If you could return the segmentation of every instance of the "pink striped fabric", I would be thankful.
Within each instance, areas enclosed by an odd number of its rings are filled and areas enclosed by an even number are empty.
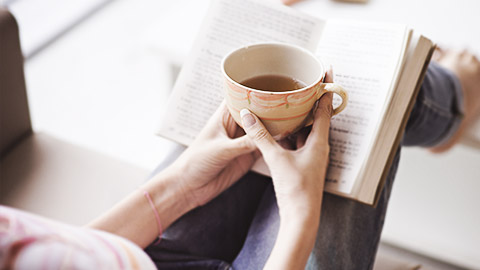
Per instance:
[[[154,264],[143,250],[127,239],[105,232],[87,228],[77,227],[53,221],[18,210],[0,205],[0,269],[148,269],[156,269]]]

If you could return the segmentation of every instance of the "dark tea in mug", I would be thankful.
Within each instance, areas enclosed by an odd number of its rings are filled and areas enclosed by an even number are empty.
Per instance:
[[[245,86],[255,89],[259,90],[275,92],[279,92],[290,91],[299,89],[304,88],[306,84],[294,78],[286,76],[280,75],[259,75],[261,76],[256,76],[245,80],[239,83]]]

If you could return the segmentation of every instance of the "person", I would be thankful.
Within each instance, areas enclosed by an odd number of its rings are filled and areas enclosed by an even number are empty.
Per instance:
[[[192,145],[168,166],[106,213],[95,220],[85,229],[75,234],[73,230],[0,206],[0,245],[1,249],[0,266],[8,267],[21,265],[25,268],[74,266],[78,268],[117,266],[116,268],[153,268],[152,264],[138,248],[144,248],[158,269],[300,269],[305,267],[313,269],[372,269],[387,205],[400,154],[399,149],[376,209],[341,197],[322,193],[328,158],[328,130],[330,122],[332,95],[325,95],[317,102],[312,130],[304,129],[290,142],[276,143],[255,115],[246,110],[242,110],[242,121],[247,135],[243,135],[223,105],[217,111]],[[419,145],[427,147],[436,152],[449,150],[480,114],[480,63],[474,55],[466,51],[460,53],[448,50],[438,50],[436,59],[438,63],[431,63],[409,120],[402,145]],[[272,174],[272,179],[248,172],[253,163],[261,154]],[[39,237],[32,237],[31,231],[45,231],[45,227],[51,228]],[[333,77],[330,71],[326,78],[332,83]]]
[[[296,269],[304,266],[313,247],[317,228],[319,223],[323,189],[323,182],[326,172],[328,156],[328,136],[330,120],[332,113],[332,97],[330,93],[316,103],[313,126],[308,137],[306,133],[301,133],[296,142],[297,150],[293,151],[282,148],[271,136],[258,118],[247,110],[242,111],[243,124],[248,135],[236,136],[241,129],[234,121],[224,104],[222,104],[195,141],[172,165],[156,175],[148,182],[140,187],[112,209],[92,222],[89,227],[97,230],[77,231],[70,227],[54,224],[52,228],[51,222],[7,208],[0,208],[0,231],[5,237],[0,242],[1,250],[7,250],[5,259],[0,256],[0,265],[9,268],[19,265],[24,268],[35,267],[40,259],[39,267],[49,266],[82,268],[94,265],[108,267],[125,265],[124,253],[130,254],[136,263],[148,269],[152,266],[127,239],[143,249],[148,246],[164,228],[168,228],[179,218],[191,210],[207,204],[246,174],[261,153],[269,166],[274,180],[281,218],[280,234],[266,265],[265,269]],[[71,245],[85,246],[90,252],[91,257],[86,259],[84,254],[71,251]],[[106,244],[116,255],[113,263],[106,251],[97,247]],[[17,261],[18,254],[33,256],[26,262],[21,260]],[[63,260],[66,255],[62,250],[68,250],[75,259]],[[52,249],[48,259],[38,257],[48,251],[47,247]],[[330,82],[332,77],[330,72],[326,78]],[[24,231],[37,231],[32,235]],[[58,235],[52,232],[57,230],[62,231]],[[232,229],[231,233],[234,237],[237,233]],[[163,264],[160,269],[170,268]],[[169,242],[162,239],[162,245]],[[220,236],[228,239],[228,234]],[[246,200],[248,194],[242,194]],[[37,227],[49,229],[43,231]],[[67,234],[67,238],[60,237]],[[24,248],[24,252],[18,252]]]
[[[284,153],[264,156],[269,167],[278,164],[279,170],[283,170],[282,175],[275,174],[272,169],[272,179],[249,172],[230,188],[205,205],[206,200],[200,200],[200,206],[183,216],[165,231],[159,244],[151,244],[145,250],[154,261],[159,269],[252,269],[268,268],[281,242],[284,249],[293,248],[298,242],[293,240],[283,241],[286,236],[284,221],[289,219],[283,214],[287,197],[278,192],[281,187],[275,177],[290,178],[285,170],[293,168],[279,161],[284,159]],[[469,126],[479,119],[480,111],[480,63],[476,56],[469,52],[437,49],[428,70],[407,125],[402,144],[404,146],[422,146],[434,152],[445,152],[457,143]],[[306,269],[372,269],[378,245],[392,187],[400,156],[400,147],[389,173],[377,207],[375,208],[330,194],[324,194],[321,206],[320,219],[317,233],[312,233],[303,240],[304,246],[311,248],[311,239],[315,238],[315,243],[307,261]],[[270,151],[272,142],[264,130],[259,136],[252,137],[257,146],[263,153]],[[324,170],[326,156],[322,149],[316,157],[315,166]],[[288,255],[281,254],[286,257],[274,257],[282,263],[276,264],[276,269],[294,269],[298,267],[286,267]],[[320,188],[316,186],[315,191],[320,201],[322,195],[318,192]],[[296,158],[289,156],[289,161],[302,162]],[[262,128],[259,123],[255,121],[256,129]],[[305,133],[298,135],[301,142]],[[301,234],[301,225],[295,229]],[[188,148],[184,154],[190,156]],[[298,151],[303,149],[300,142]],[[163,163],[159,169],[167,166]],[[320,207],[317,201],[314,206]],[[251,133],[247,127],[247,134]]]
[[[236,124],[223,103],[193,143],[173,164],[154,176],[142,189],[148,191],[155,199],[155,209],[158,210],[161,222],[157,222],[158,227],[152,226],[156,223],[151,212],[145,210],[145,198],[137,191],[111,211],[89,225],[94,228],[111,232],[131,240],[141,247],[145,247],[151,243],[162,226],[169,227],[177,219],[193,209],[208,208],[208,203],[233,184],[249,171],[260,152],[271,172],[279,209],[279,233],[272,251],[265,266],[266,269],[295,269],[304,267],[314,244],[315,236],[319,224],[324,180],[326,172],[329,148],[328,143],[329,126],[332,113],[332,95],[330,94],[316,102],[313,126],[308,137],[305,131],[296,136],[296,150],[283,149],[271,136],[257,117],[245,109],[241,111],[243,125],[247,134],[240,137],[234,138],[241,128]],[[237,238],[242,231],[237,224],[221,233],[217,232],[217,239]],[[233,209],[226,207],[218,210],[230,216],[238,214],[237,221],[247,225],[249,219],[240,220],[244,214],[251,214],[239,208]],[[236,207],[249,200],[249,192],[243,189],[244,194],[222,194],[231,202],[238,199]],[[219,227],[214,224],[222,223],[223,217],[216,215],[199,217],[206,222],[199,229],[209,225],[211,229]],[[195,240],[205,251],[209,250],[210,234],[208,238]],[[157,247],[169,245],[167,230],[162,236],[162,240]],[[181,234],[185,235],[187,231],[199,232],[194,224],[189,224]],[[332,75],[328,73],[325,80],[332,82]],[[160,265],[160,269],[171,268],[171,265]],[[231,239],[236,244],[241,244],[241,239]],[[229,249],[224,246],[217,246],[213,249]],[[250,205],[246,211],[252,210],[256,205]],[[211,227],[208,220],[213,221]]]
[[[166,171],[176,167],[184,173],[174,181],[182,183],[189,182],[185,178],[197,179],[200,175],[212,179],[224,178],[223,186],[215,182],[216,191],[212,191],[204,182],[194,182],[185,189],[198,191],[187,196],[183,201],[193,200],[196,208],[188,213],[176,209],[176,216],[164,221],[169,228],[163,233],[161,242],[147,246],[146,251],[160,269],[257,269],[261,268],[288,269],[302,268],[308,259],[307,269],[372,269],[392,186],[400,155],[398,151],[377,207],[373,208],[341,197],[325,194],[322,202],[322,183],[317,176],[325,174],[328,147],[324,132],[314,155],[304,151],[313,146],[304,144],[305,130],[299,135],[295,151],[280,149],[253,115],[246,113],[243,118],[255,119],[253,124],[244,123],[248,135],[257,134],[251,137],[263,156],[272,173],[272,180],[249,172],[223,193],[218,192],[230,185],[248,170],[258,152],[245,153],[251,151],[247,138],[229,139],[239,130],[226,112],[221,118],[218,111],[197,141],[180,156]],[[466,51],[436,50],[435,60],[430,65],[406,129],[403,145],[417,145],[426,147],[435,152],[446,151],[455,144],[480,113],[480,63],[474,55]],[[318,136],[318,127],[327,128],[329,113],[320,110],[310,136]],[[105,216],[103,220],[96,221],[91,225],[104,230],[124,221]],[[316,181],[297,182],[300,172],[314,173]],[[242,170],[233,170],[224,163],[218,167],[217,159],[234,161]],[[137,244],[143,247],[155,237],[156,229],[151,227],[150,236]],[[196,149],[202,149],[203,161],[194,161]],[[319,108],[331,108],[327,105],[332,101],[322,99]],[[175,208],[158,198],[159,207]],[[228,149],[229,157],[222,156],[221,148]],[[205,164],[213,165],[216,169],[202,170]],[[146,217],[142,222],[154,224],[154,219]],[[207,137],[215,141],[215,147],[209,146]],[[236,144],[222,147],[226,140]],[[214,153],[215,159],[211,160],[212,148],[217,149]],[[118,216],[126,209],[117,208]],[[172,225],[170,221],[184,215]],[[219,130],[226,132],[221,135],[215,132]],[[298,166],[310,164],[309,168]],[[135,205],[130,202],[124,206]],[[139,196],[140,204],[144,203]]]

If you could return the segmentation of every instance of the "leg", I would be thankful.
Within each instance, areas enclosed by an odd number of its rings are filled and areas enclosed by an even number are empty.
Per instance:
[[[374,208],[328,194],[324,198],[322,210],[321,222],[316,244],[309,260],[308,269],[330,269],[334,267],[338,269],[372,269],[383,225],[387,207],[400,156],[399,148],[388,176],[377,207]],[[413,111],[408,122],[403,141],[403,145],[433,146],[444,143],[456,132],[462,119],[462,94],[458,78],[447,70],[432,62],[428,70]]]
[[[463,95],[459,80],[456,77],[452,72],[440,66],[434,61],[430,65],[415,104],[406,128],[406,132],[403,141],[403,145],[408,146],[421,146],[430,147],[443,144],[452,137],[457,130],[463,118]]]
[[[315,246],[307,265],[307,269],[372,269],[384,221],[386,211],[394,179],[398,166],[400,155],[400,149],[398,149],[392,166],[388,175],[380,198],[377,207],[375,208],[337,196],[326,193],[323,201],[320,225]]]
[[[307,269],[368,269],[372,267],[384,220],[386,208],[397,167],[400,154],[398,149],[394,164],[391,169],[388,177],[377,208],[375,208],[327,193],[324,195],[320,225],[315,246],[307,265]],[[249,231],[243,247],[233,264],[235,269],[259,269],[265,264],[273,248],[278,232],[280,221],[274,190],[271,184],[265,192]]]
[[[161,242],[157,245],[152,244],[145,250],[159,269],[227,269],[242,247],[249,227],[262,195],[269,181],[258,175],[249,173],[222,194],[207,204],[193,210],[174,223],[163,233]],[[173,151],[173,156],[169,157],[156,171],[160,171],[176,159],[183,149],[179,148]]]
[[[316,245],[309,260],[308,268],[315,268],[368,269],[372,268],[390,194],[400,155],[399,148],[389,174],[377,208],[373,208],[329,194],[325,194],[320,227]],[[404,145],[413,145],[432,146],[443,143],[456,132],[462,117],[462,100],[457,79],[444,69],[432,64],[429,68],[426,78],[408,124],[404,140]],[[265,263],[273,247],[278,229],[278,211],[273,190],[270,186],[266,191],[249,229],[247,238],[241,251],[233,264],[240,269],[252,267],[257,268]],[[202,252],[200,245],[197,241],[192,241],[195,252],[191,252],[185,245],[179,249],[173,248],[159,249],[159,256],[178,257],[172,261],[182,261],[188,256],[191,263],[184,263],[185,268],[208,267],[212,264],[190,265],[197,260],[201,260]],[[185,220],[185,227],[180,226],[179,233],[188,229],[189,221]],[[242,226],[241,233],[245,232],[246,226]],[[205,211],[205,215],[211,217],[209,211]],[[182,255],[184,250],[188,250],[187,255]],[[193,221],[200,220],[199,215]],[[171,266],[164,263],[165,268]],[[214,254],[214,251],[206,255]],[[221,263],[216,266],[221,267]]]
[[[456,132],[452,132],[452,136],[445,136],[450,138],[438,144],[434,147],[430,149],[434,152],[443,152],[449,149],[457,143],[461,139],[471,126],[472,126],[480,119],[480,62],[475,55],[465,50],[460,52],[451,50],[443,50],[439,49],[435,55],[439,64],[454,74],[459,80],[456,86],[456,89],[462,89],[461,94],[463,94],[463,100],[458,100],[459,103],[463,103],[463,108],[464,118],[458,125]]]
[[[234,269],[260,269],[266,262],[275,243],[280,223],[278,208],[272,182],[270,181],[269,185],[266,189],[257,211],[249,229],[249,231],[243,247],[239,254],[233,263]]]

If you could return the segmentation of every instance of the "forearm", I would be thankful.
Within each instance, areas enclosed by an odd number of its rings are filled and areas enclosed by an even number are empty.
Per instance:
[[[161,225],[164,230],[180,217],[192,209],[193,207],[186,199],[183,191],[176,178],[176,174],[167,169],[167,170],[159,174],[147,183],[131,193],[128,197],[121,201],[113,208],[92,222],[87,226],[97,229],[106,231],[127,238],[143,248],[147,246],[158,237],[159,230],[154,212],[147,199],[144,194],[145,190],[149,193],[157,211],[160,217]]]
[[[320,214],[314,211],[306,217],[299,217],[295,212],[291,215],[283,215],[280,212],[281,219],[280,226],[276,242],[264,269],[304,269],[309,256],[314,246],[317,232],[319,224]]]

